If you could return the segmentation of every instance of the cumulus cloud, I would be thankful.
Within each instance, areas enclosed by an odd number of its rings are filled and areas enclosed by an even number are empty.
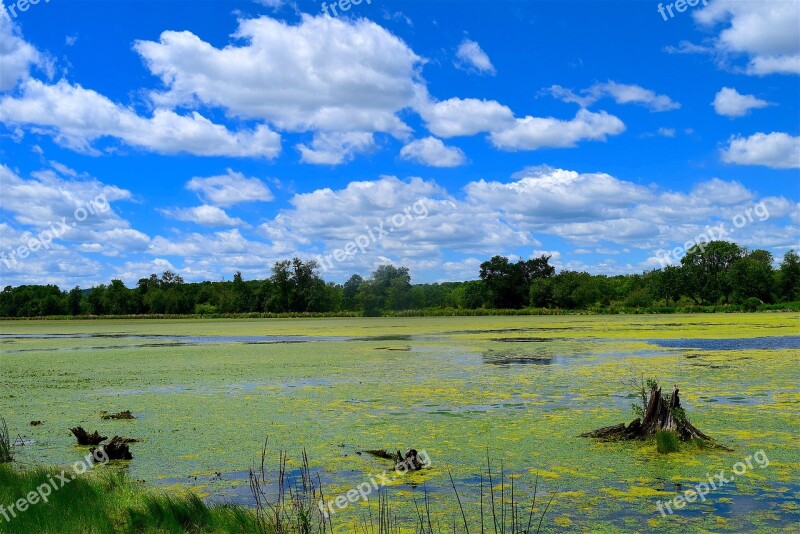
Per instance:
[[[13,89],[20,80],[26,80],[29,76],[31,67],[37,66],[49,72],[53,69],[47,58],[22,38],[18,26],[0,14],[0,66],[0,91],[7,91]]]
[[[728,147],[722,150],[722,160],[727,163],[742,165],[756,165],[779,169],[800,168],[800,137],[778,132],[774,132],[769,134],[757,133],[747,137],[735,136],[729,140]]]
[[[0,209],[13,215],[15,221],[22,225],[38,228],[47,228],[63,218],[73,222],[76,210],[93,202],[100,197],[109,203],[131,199],[130,191],[102,183],[96,180],[76,180],[69,177],[65,178],[50,170],[35,172],[27,179],[21,177],[5,164],[0,164],[0,184],[2,184],[2,202]],[[112,207],[106,210],[99,210],[82,222],[80,226],[92,226],[99,229],[109,229],[128,226],[127,222],[120,218]]]
[[[481,48],[477,42],[469,39],[464,39],[459,46],[456,53],[457,60],[455,63],[456,67],[472,72],[493,75],[496,73],[495,69],[486,53]]]
[[[227,207],[246,202],[268,202],[273,200],[274,196],[268,187],[258,179],[253,177],[247,178],[242,173],[227,169],[227,174],[209,177],[194,177],[186,185],[187,189],[197,193],[201,199],[217,206]]]
[[[91,144],[96,140],[107,137],[116,138],[131,146],[163,154],[187,153],[200,156],[219,156],[273,158],[280,153],[280,136],[262,124],[251,131],[230,132],[226,127],[211,122],[197,112],[185,117],[167,109],[156,109],[151,118],[141,117],[132,110],[115,103],[96,92],[62,80],[54,85],[48,85],[38,80],[30,79],[22,84],[22,95],[17,98],[8,95],[0,99],[0,120],[6,124],[27,126],[49,132],[60,144],[75,150],[92,153],[97,151]]]
[[[749,62],[741,69],[747,74],[760,76],[772,74],[800,74],[800,2],[792,1],[716,0],[703,9],[696,11],[693,16],[698,23],[706,28],[724,27],[714,40],[714,51],[722,55],[726,62],[735,63],[737,56],[744,55]]]
[[[307,254],[326,255],[373,228],[385,223],[394,216],[405,216],[407,209],[416,204],[425,208],[427,215],[423,218],[412,212],[412,219],[371,245],[366,254],[358,254],[342,264],[335,264],[334,271],[342,274],[356,270],[365,273],[381,262],[394,261],[419,268],[426,262],[431,263],[426,269],[435,269],[440,266],[444,249],[473,253],[494,251],[501,243],[514,243],[520,245],[534,245],[538,243],[526,232],[515,231],[506,223],[498,219],[490,206],[469,204],[456,200],[434,182],[415,178],[405,181],[392,176],[384,176],[377,180],[352,182],[342,189],[335,190],[327,188],[297,195],[291,199],[292,208],[283,211],[271,221],[262,225],[258,230],[279,250],[296,250],[301,247]]]
[[[522,119],[517,119],[514,126],[505,130],[491,133],[490,140],[498,148],[511,151],[524,150],[534,150],[544,147],[572,147],[582,140],[605,141],[609,135],[618,135],[625,131],[625,125],[620,119],[605,112],[594,113],[586,109],[580,109],[573,120],[563,120],[551,117],[541,118],[528,116]]]
[[[426,138],[413,141],[405,145],[401,150],[400,154],[402,158],[434,167],[455,167],[464,164],[466,160],[464,153],[459,148],[446,146],[441,140],[434,137],[428,137]]]
[[[375,145],[375,140],[373,134],[368,132],[347,132],[341,133],[336,132],[332,133],[319,133],[315,134],[310,147],[304,144],[299,144],[295,147],[301,152],[301,161],[312,164],[319,164],[336,165],[352,161],[357,154],[365,153],[373,149]]]
[[[660,112],[673,110],[681,108],[680,104],[674,101],[668,95],[661,95],[637,85],[623,84],[612,81],[602,83],[596,83],[588,88],[581,90],[579,95],[572,90],[558,85],[554,85],[543,91],[565,102],[576,103],[582,107],[587,107],[606,97],[611,97],[619,104],[635,104],[643,106],[654,112]]]
[[[177,220],[194,223],[206,226],[220,227],[225,226],[242,226],[247,224],[242,219],[230,217],[225,211],[215,206],[203,205],[198,207],[165,209],[161,210],[164,215]]]
[[[742,95],[734,88],[723,87],[716,95],[713,104],[715,111],[720,115],[730,117],[740,117],[748,115],[752,109],[758,109],[766,107],[771,104],[767,101],[759,99],[752,95]]]
[[[422,86],[416,70],[421,60],[402,40],[377,24],[366,19],[352,21],[340,18],[304,15],[298,24],[293,25],[267,17],[240,20],[238,29],[233,36],[238,42],[218,48],[190,32],[164,31],[158,41],[137,41],[134,46],[152,73],[162,79],[166,89],[151,96],[157,104],[169,106],[199,102],[224,109],[236,116],[267,121],[278,128],[291,131],[384,132],[404,136],[410,129],[395,114],[410,105]]]
[[[435,135],[446,138],[458,136],[470,136],[482,132],[500,131],[514,125],[514,115],[511,109],[495,101],[490,101],[471,98],[464,99],[458,98],[452,98],[441,102],[429,102],[422,105],[419,110],[420,114],[426,122],[426,127]]]
[[[75,278],[104,284],[108,280],[98,275],[103,269],[101,264],[82,255],[87,253],[117,256],[144,251],[149,243],[149,236],[130,227],[130,223],[119,215],[113,203],[132,199],[129,191],[88,178],[78,179],[49,169],[32,173],[29,178],[23,178],[6,165],[0,163],[0,190],[3,194],[0,209],[8,222],[0,223],[1,247],[4,261],[0,261],[0,279],[5,284],[33,283],[38,284],[52,283],[64,287],[73,286]],[[23,258],[17,250],[24,245],[31,252]],[[30,246],[34,237],[41,243],[51,241],[46,245]]]

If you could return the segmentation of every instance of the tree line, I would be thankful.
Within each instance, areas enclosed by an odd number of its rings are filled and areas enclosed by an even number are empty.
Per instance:
[[[714,241],[689,249],[678,265],[637,274],[610,276],[563,270],[557,273],[548,256],[514,262],[503,256],[495,256],[480,265],[479,279],[470,281],[412,285],[408,268],[381,264],[367,280],[356,273],[343,284],[327,282],[320,276],[316,262],[296,258],[275,262],[268,279],[245,281],[238,271],[232,281],[187,283],[178,275],[169,271],[138,280],[135,288],[129,288],[119,279],[88,289],[77,287],[65,292],[53,285],[6,286],[0,294],[0,317],[136,315],[157,314],[334,313],[374,316],[411,310],[452,309],[456,310],[537,308],[570,310],[632,308],[636,309],[725,305],[740,305],[752,311],[763,305],[800,301],[800,257],[792,250],[788,251],[776,270],[771,252],[763,250],[750,251],[726,241]]]

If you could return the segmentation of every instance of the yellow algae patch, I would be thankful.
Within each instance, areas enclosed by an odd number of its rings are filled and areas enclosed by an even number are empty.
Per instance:
[[[556,517],[553,521],[555,525],[562,527],[566,527],[572,525],[572,520],[569,518],[565,516],[560,516],[562,517]]]

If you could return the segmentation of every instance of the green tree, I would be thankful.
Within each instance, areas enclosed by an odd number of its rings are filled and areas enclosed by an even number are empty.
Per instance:
[[[731,268],[731,279],[736,300],[742,302],[749,298],[756,298],[764,302],[772,302],[774,290],[774,270],[772,266],[773,258],[770,252],[763,250],[756,250],[736,260]]]
[[[800,257],[793,249],[786,252],[778,272],[778,290],[780,295],[780,299],[785,302],[800,300]]]
[[[742,257],[742,249],[736,244],[723,241],[713,241],[701,246],[696,245],[689,249],[681,261],[685,292],[699,304],[714,304],[723,299],[728,304],[733,288],[730,270],[736,260]]]

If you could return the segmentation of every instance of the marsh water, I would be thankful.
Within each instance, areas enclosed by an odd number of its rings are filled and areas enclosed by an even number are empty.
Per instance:
[[[536,481],[537,500],[553,498],[542,530],[746,530],[789,528],[800,521],[800,452],[797,446],[800,416],[800,315],[787,313],[696,316],[593,316],[201,321],[33,321],[0,323],[0,411],[25,444],[15,449],[24,464],[67,464],[85,455],[66,429],[75,426],[142,440],[132,445],[133,461],[107,468],[128,470],[132,478],[167,491],[195,490],[209,500],[252,505],[246,476],[267,438],[268,461],[284,449],[296,462],[305,448],[327,494],[335,496],[393,467],[391,463],[364,453],[367,449],[425,449],[433,463],[429,469],[395,478],[385,490],[404,517],[415,518],[410,499],[426,492],[439,519],[448,522],[456,511],[448,469],[470,514],[475,514],[488,455],[499,473],[501,462],[507,488],[513,478],[518,502],[529,502]],[[733,451],[687,447],[677,453],[660,455],[652,442],[600,443],[577,435],[597,427],[632,421],[638,396],[631,382],[653,376],[668,389],[677,384],[691,422]],[[756,465],[699,501],[663,517],[656,507],[722,470],[731,473],[735,465],[759,450],[770,460],[767,466]],[[338,513],[335,521],[344,528],[360,520],[367,507],[360,503]],[[136,420],[106,422],[99,413],[132,410]]]

